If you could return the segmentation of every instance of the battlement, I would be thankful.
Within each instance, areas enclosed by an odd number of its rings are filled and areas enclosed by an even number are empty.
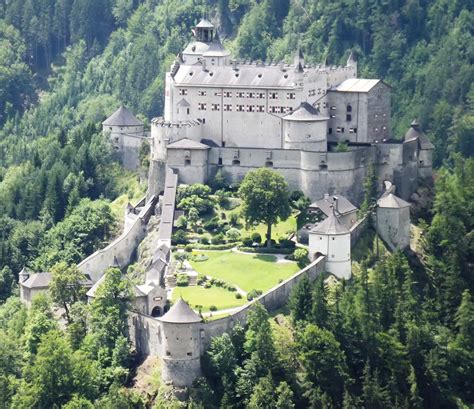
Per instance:
[[[156,117],[151,120],[151,124],[159,127],[176,128],[189,127],[198,126],[202,125],[202,122],[198,120],[173,121],[168,121],[166,120],[162,117]]]

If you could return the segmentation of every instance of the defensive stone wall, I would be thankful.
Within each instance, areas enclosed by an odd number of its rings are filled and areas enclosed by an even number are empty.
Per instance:
[[[306,274],[312,281],[320,274],[325,271],[326,256],[320,256],[309,265],[288,279],[279,284],[251,302],[244,306],[236,312],[228,316],[216,320],[193,324],[188,324],[195,327],[195,332],[199,334],[201,354],[208,348],[213,337],[220,336],[231,331],[236,324],[245,325],[249,311],[256,302],[260,302],[270,311],[274,310],[286,304],[293,288]],[[137,311],[132,311],[129,320],[129,335],[137,350],[141,355],[154,355],[161,356],[163,348],[163,324],[158,320],[148,315],[143,314]],[[184,344],[182,348],[187,348]]]
[[[116,258],[120,266],[124,266],[130,263],[138,245],[145,236],[146,226],[151,215],[153,214],[156,201],[156,197],[152,196],[145,205],[144,197],[134,209],[126,215],[125,227],[123,233],[107,246],[97,251],[78,264],[78,268],[84,273],[89,275],[91,279],[94,283],[100,279],[105,269],[113,265]],[[137,209],[142,207],[137,215],[133,210]]]
[[[370,223],[370,219],[369,215],[365,215],[364,217],[359,220],[352,226],[350,230],[351,236],[351,249],[353,248],[365,230],[369,227]]]

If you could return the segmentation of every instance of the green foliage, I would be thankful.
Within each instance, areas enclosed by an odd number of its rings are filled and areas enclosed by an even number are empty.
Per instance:
[[[189,284],[189,277],[187,274],[183,273],[177,275],[177,279],[176,282],[177,286],[182,286],[180,287],[188,286]]]
[[[271,247],[271,226],[281,220],[285,220],[290,216],[291,212],[289,204],[289,195],[288,186],[284,178],[275,172],[265,168],[261,168],[247,173],[239,188],[239,195],[242,199],[242,213],[247,224],[259,223],[263,223],[267,225],[267,247]]]

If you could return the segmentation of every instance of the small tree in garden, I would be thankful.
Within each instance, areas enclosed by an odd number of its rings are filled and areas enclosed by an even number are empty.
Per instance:
[[[180,266],[180,267],[178,268],[183,269],[184,263],[188,258],[188,254],[184,252],[177,252],[175,256],[176,261],[178,262]]]
[[[242,214],[247,224],[260,223],[264,223],[267,227],[266,240],[267,238],[267,247],[271,247],[271,233],[272,225],[277,223],[280,220],[285,220],[291,215],[291,209],[289,203],[289,193],[288,186],[284,178],[277,173],[267,168],[263,168],[247,173],[239,189],[239,195],[242,199]]]

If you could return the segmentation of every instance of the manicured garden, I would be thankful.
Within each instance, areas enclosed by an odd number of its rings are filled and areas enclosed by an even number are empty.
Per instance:
[[[285,260],[277,263],[277,257],[272,255],[244,254],[235,252],[230,251],[214,251],[202,252],[208,259],[204,261],[196,261],[190,260],[191,265],[197,272],[226,282],[237,286],[247,293],[253,290],[259,290],[264,292],[276,285],[282,280],[288,278],[298,271],[299,267],[296,263]]]
[[[207,288],[200,286],[189,286],[187,287],[176,287],[173,289],[172,296],[173,301],[175,301],[180,297],[187,301],[192,308],[204,312],[210,311],[212,306],[216,307],[216,309],[222,310],[240,306],[245,304],[248,300],[244,297],[240,298],[236,298],[237,293],[226,290],[225,288],[214,286]]]

